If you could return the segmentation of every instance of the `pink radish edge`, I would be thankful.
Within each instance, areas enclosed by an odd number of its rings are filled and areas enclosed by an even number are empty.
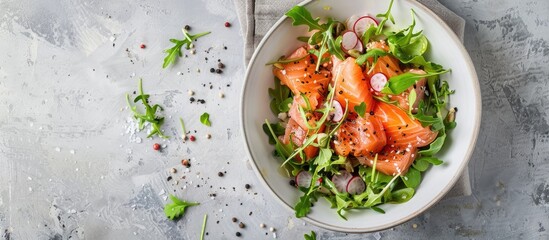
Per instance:
[[[388,80],[387,76],[384,75],[386,74],[380,73],[375,73],[370,79],[370,84],[373,90],[380,92],[385,86],[387,84]]]
[[[359,194],[365,191],[365,186],[366,188],[364,181],[358,176],[353,176],[349,181],[346,187],[346,191],[350,194],[354,195]]]
[[[358,43],[359,45],[360,40],[356,34],[352,31],[348,30],[342,33],[342,40],[341,45],[342,49],[346,52],[349,50],[353,49]]]
[[[368,16],[363,16],[359,18],[358,18],[353,25],[353,30],[360,38],[364,32],[365,31],[373,24],[375,24],[375,26],[378,26],[378,21],[372,17]]]

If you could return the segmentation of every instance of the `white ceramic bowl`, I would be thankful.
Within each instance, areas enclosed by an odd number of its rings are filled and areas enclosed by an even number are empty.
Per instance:
[[[474,148],[480,123],[481,107],[481,100],[477,76],[469,56],[458,38],[445,23],[427,8],[413,0],[396,0],[392,10],[397,28],[406,27],[411,23],[410,8],[416,12],[417,30],[422,29],[430,41],[430,49],[427,54],[429,59],[453,70],[443,77],[456,92],[450,99],[452,106],[458,107],[457,128],[450,132],[447,144],[439,156],[446,164],[431,168],[424,175],[422,182],[411,200],[402,204],[386,204],[381,206],[387,213],[382,214],[369,210],[347,212],[347,221],[341,219],[325,200],[321,199],[315,204],[308,216],[303,219],[318,226],[335,231],[350,232],[365,232],[376,231],[392,227],[411,219],[424,211],[441,199],[453,186],[466,166]],[[278,172],[281,161],[272,156],[273,146],[268,144],[268,139],[261,127],[266,118],[273,122],[277,119],[270,111],[267,89],[273,86],[272,67],[264,64],[283,55],[287,55],[303,43],[297,41],[296,37],[305,35],[308,31],[304,26],[295,27],[291,25],[291,19],[284,16],[269,31],[257,48],[248,67],[242,95],[241,118],[243,133],[252,162],[252,166],[260,179],[277,200],[289,208],[288,214],[293,216],[293,208],[301,193],[288,184],[289,179]],[[307,1],[303,3],[314,17],[325,17],[330,16],[342,21],[352,15],[385,13],[390,1],[368,0],[323,0],[321,1]],[[331,10],[325,10],[324,6],[330,6]]]

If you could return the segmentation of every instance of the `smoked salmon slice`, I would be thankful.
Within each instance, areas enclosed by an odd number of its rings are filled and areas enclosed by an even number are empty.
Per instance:
[[[369,80],[372,76],[377,73],[383,73],[388,79],[392,77],[396,76],[402,73],[400,66],[399,60],[391,56],[387,55],[378,58],[376,64],[371,68],[366,68],[365,73],[368,77]],[[378,41],[376,42],[372,42],[367,45],[368,50],[375,48],[376,49],[380,49],[386,52],[389,51],[389,48],[385,41]],[[374,59],[371,58],[367,60],[372,64]]]
[[[376,170],[386,175],[390,176],[394,176],[398,174],[404,176],[415,159],[417,155],[417,148],[406,148],[401,146],[397,146],[393,147],[388,145],[379,152],[376,164]],[[373,167],[375,157],[359,157],[358,159],[361,164],[365,164],[371,167]]]
[[[375,116],[380,119],[385,129],[387,140],[387,144],[391,146],[401,146],[409,148],[427,146],[436,138],[438,133],[431,131],[429,127],[423,127],[419,121],[411,118],[404,110],[394,105],[382,102],[378,102],[374,111]]]
[[[315,72],[315,60],[313,56],[309,54],[305,47],[300,47],[291,54],[287,59],[296,59],[304,57],[304,58],[298,61],[282,64],[283,69],[280,69],[274,66],[273,71],[274,75],[281,81],[281,84],[288,86],[295,96],[304,94],[309,98],[310,102],[316,102],[317,104],[321,102],[321,98],[326,94],[331,77],[330,71],[323,69]],[[311,104],[313,109],[312,110],[316,109],[317,105]]]
[[[355,62],[355,58],[349,57],[344,61],[339,63],[335,63],[332,72],[334,73],[332,83],[335,87],[334,99],[337,100],[345,109],[345,100],[348,100],[349,105],[348,110],[353,113],[355,112],[354,107],[361,104],[363,101],[366,105],[366,112],[373,111],[375,102],[370,91],[370,84],[368,80],[364,75],[360,66]]]
[[[342,124],[335,134],[335,139],[333,142],[333,148],[338,155],[344,156],[353,155],[357,157],[364,156],[368,156],[372,157],[386,145],[386,135],[381,121],[374,116],[366,115],[365,118],[359,117],[353,120],[349,120]]]
[[[307,104],[302,96],[296,95],[293,99],[292,105],[288,113],[291,118],[302,128],[306,130],[309,129],[304,119],[301,115],[299,111],[299,107],[300,105],[303,109],[307,109]],[[309,126],[316,127],[316,121],[321,117],[320,113],[316,112],[309,111],[305,111],[305,114],[308,121]],[[320,102],[318,102],[321,97],[317,97],[314,93],[313,95],[309,96],[309,102],[311,106],[318,106]]]
[[[298,147],[302,146],[307,137],[307,130],[301,128],[297,122],[291,118],[290,118],[288,122],[286,127],[285,134],[281,139],[284,144],[288,144],[291,140],[294,145]],[[307,159],[311,159],[317,156],[319,151],[317,147],[312,146],[308,146],[303,150]],[[296,157],[299,161],[303,161],[298,154]]]

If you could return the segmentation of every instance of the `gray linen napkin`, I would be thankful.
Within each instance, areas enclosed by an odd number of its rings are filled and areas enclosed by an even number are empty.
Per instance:
[[[234,0],[235,5],[244,38],[244,63],[247,65],[255,49],[263,37],[278,19],[288,10],[295,5],[301,2],[300,0]],[[465,20],[454,13],[441,4],[436,0],[416,0],[430,9],[449,25],[449,26],[463,42]],[[446,198],[461,196],[467,196],[471,195],[471,188],[468,169],[467,167],[454,187],[445,197]]]

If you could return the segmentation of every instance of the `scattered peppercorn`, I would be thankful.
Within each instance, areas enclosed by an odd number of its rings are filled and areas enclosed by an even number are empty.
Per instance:
[[[233,217],[232,220],[232,222],[237,222],[237,218]]]
[[[245,224],[241,222],[239,224],[239,228],[245,228]]]
[[[245,184],[245,188],[248,189],[252,188],[251,187],[250,184]]]
[[[223,69],[225,66],[223,63],[219,62],[218,64],[218,68]]]
[[[292,186],[296,186],[296,184],[295,179],[294,181],[293,179],[289,181],[289,184]]]
[[[225,176],[224,175],[224,173],[222,172],[218,172],[218,176],[221,177]]]
[[[181,162],[183,166],[188,167],[189,165],[189,160],[187,159],[183,159]]]
[[[197,138],[193,135],[190,136],[190,141],[193,141],[193,143],[196,139]]]
[[[374,111],[370,111],[370,115],[374,115]]]
[[[154,144],[153,145],[153,149],[157,151],[159,151],[161,148],[160,144],[156,143]]]
[[[227,50],[227,46],[224,46],[224,50]]]
[[[217,69],[216,72],[216,73],[221,74],[223,71],[221,69]]]
[[[140,47],[142,49],[146,48],[146,45],[145,44],[141,44]]]
[[[215,72],[215,69],[214,68],[210,68],[210,72],[213,73]]]
[[[236,236],[239,237],[241,236],[241,233],[240,232],[236,232]]]
[[[192,28],[188,25],[185,25],[184,27],[185,31],[186,29],[187,31],[191,29]]]
[[[229,27],[231,27],[231,24],[229,22],[225,22],[224,26],[228,28]]]

